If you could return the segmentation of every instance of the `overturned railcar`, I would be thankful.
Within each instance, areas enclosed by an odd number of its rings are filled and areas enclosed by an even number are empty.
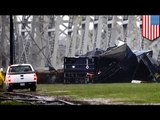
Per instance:
[[[152,58],[153,52],[152,50],[147,50],[143,51],[133,51],[136,56],[137,56],[138,64],[137,68],[135,72],[134,78],[132,79],[139,80],[147,82],[160,82],[160,70],[158,62]]]
[[[95,83],[114,83],[131,82],[133,78],[138,62],[136,56],[125,43],[124,45],[116,47],[114,47],[105,51],[102,51],[97,53],[97,51],[99,51],[101,50],[96,50],[96,51],[87,53],[87,54],[80,57],[65,57],[64,60],[64,83],[86,83],[86,77],[87,73],[92,73],[94,74],[92,82]]]
[[[127,45],[128,44],[124,44],[124,45],[113,48],[108,50],[102,54],[96,57],[95,59],[97,59],[97,71],[100,71],[100,74],[98,74],[94,77],[93,82],[96,83],[122,83],[131,82],[134,76],[136,68],[137,68],[138,63],[136,55],[135,55]]]
[[[152,52],[151,50],[147,51],[132,51],[127,44],[122,44],[124,45],[112,47],[111,49],[107,49],[106,51],[97,50],[90,52],[87,53],[87,54],[80,57],[65,57],[64,60],[64,82],[67,83],[86,83],[86,77],[87,73],[92,73],[93,75],[92,79],[92,83],[131,83],[133,79],[134,80],[146,81],[153,82],[160,82],[160,66],[156,65],[155,61],[152,57]]]

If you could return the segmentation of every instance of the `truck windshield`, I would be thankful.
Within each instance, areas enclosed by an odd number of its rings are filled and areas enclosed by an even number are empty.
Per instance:
[[[29,66],[12,66],[11,68],[10,66],[9,72],[28,72],[32,71],[31,67]]]

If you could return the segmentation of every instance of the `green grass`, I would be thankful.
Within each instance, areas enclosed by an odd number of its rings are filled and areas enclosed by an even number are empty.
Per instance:
[[[134,103],[132,104],[153,103],[160,103],[160,83],[142,83],[138,84],[130,83],[109,83],[107,84],[38,84],[36,94],[39,94],[47,96],[57,96],[62,97],[64,96],[71,99],[76,100],[90,99],[99,98],[109,99],[113,101],[111,102],[122,102],[131,104]],[[17,101],[0,101],[0,104],[7,105],[27,105],[29,104]],[[27,91],[28,94],[30,91],[25,90],[23,91]],[[20,91],[22,90],[17,90]],[[1,95],[1,91],[0,93]]]
[[[138,84],[128,83],[112,83],[110,84],[38,84],[37,90],[37,94],[38,93],[51,96],[68,96],[73,99],[82,100],[80,99],[85,99],[102,98],[111,99],[116,102],[135,103],[160,103],[160,84],[158,83],[142,83]]]

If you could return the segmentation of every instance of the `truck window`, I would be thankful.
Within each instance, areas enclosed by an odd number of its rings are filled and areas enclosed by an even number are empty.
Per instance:
[[[14,66],[10,67],[9,73],[10,72],[27,72],[32,71],[31,67],[29,66]]]

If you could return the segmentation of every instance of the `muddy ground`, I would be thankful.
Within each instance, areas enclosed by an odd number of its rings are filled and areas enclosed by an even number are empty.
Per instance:
[[[139,105],[134,103],[134,104],[122,102],[116,102],[111,99],[99,98],[90,99],[74,100],[67,96],[58,97],[56,96],[47,96],[39,94],[38,94],[35,92],[27,92],[25,91],[21,92],[17,91],[11,92],[7,92],[3,91],[5,92],[1,92],[0,99],[0,101],[13,101],[26,103],[32,105]],[[160,104],[139,104],[142,105],[160,105]]]
[[[0,92],[2,93],[0,97],[0,101],[16,101],[23,102],[21,101],[28,103],[26,104],[37,105],[100,105],[113,104],[111,99],[104,99],[100,98],[92,99],[74,100],[67,96],[58,97],[56,96],[47,96],[39,94],[38,94],[35,92],[24,92],[26,91],[21,92],[17,92],[13,91],[15,92]],[[122,104],[120,103],[113,103],[116,104]]]

